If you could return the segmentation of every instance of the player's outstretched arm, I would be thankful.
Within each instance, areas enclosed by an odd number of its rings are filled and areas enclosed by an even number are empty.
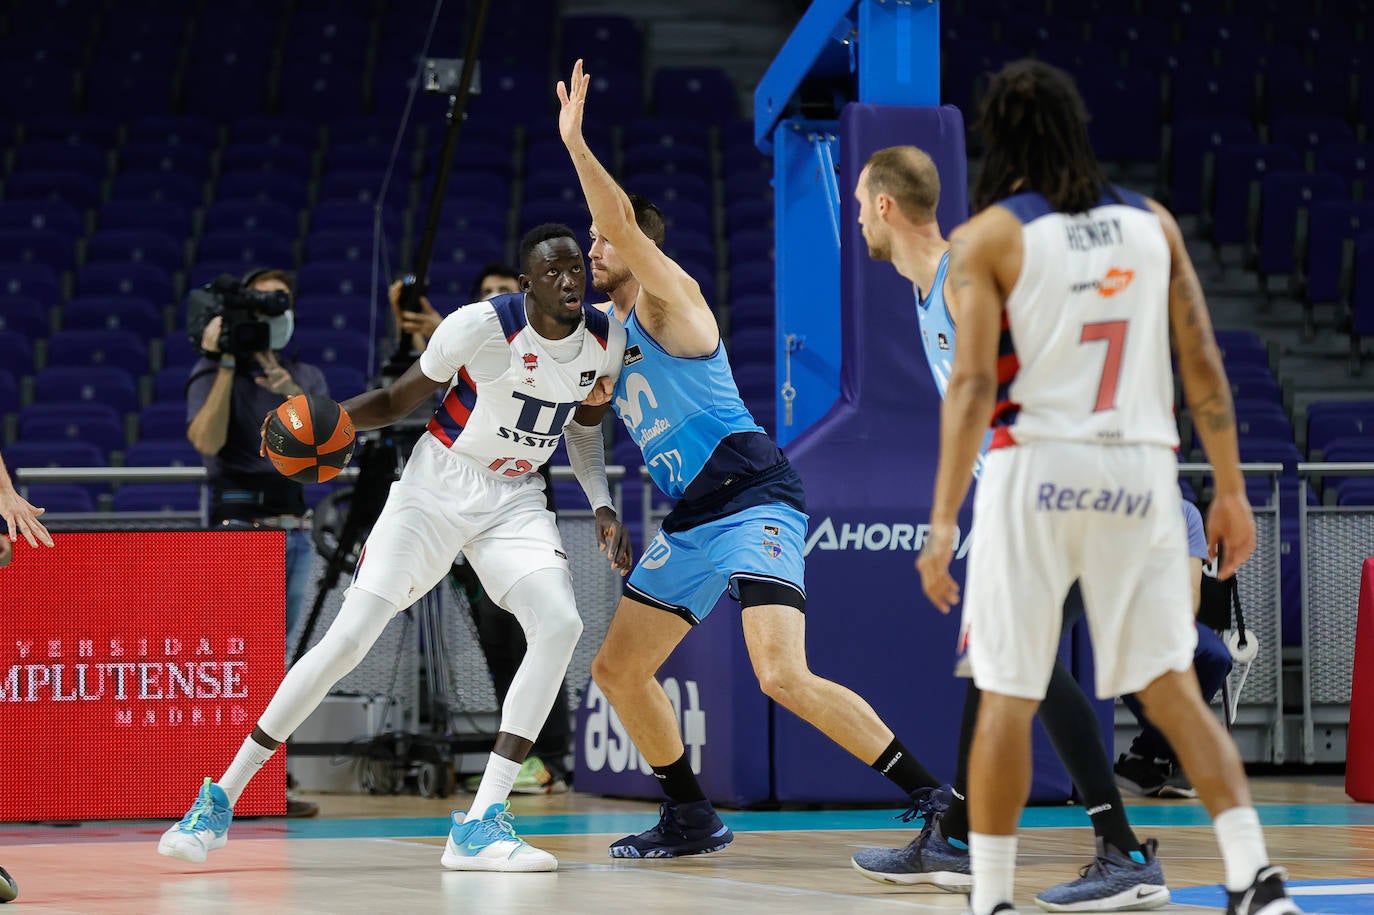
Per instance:
[[[23,536],[30,546],[36,546],[40,543],[49,547],[53,546],[53,541],[45,526],[38,519],[46,510],[32,505],[17,492],[1,457],[0,460],[0,517],[3,521],[10,542],[17,540],[18,536]],[[9,553],[5,557],[5,565],[9,562]]]
[[[435,381],[422,371],[420,359],[415,361],[400,378],[383,388],[368,391],[344,401],[341,405],[353,421],[357,430],[364,431],[385,427],[407,416],[437,390],[447,386],[448,381]]]
[[[941,413],[940,453],[927,542],[917,563],[925,593],[941,612],[947,613],[959,599],[959,589],[949,572],[958,512],[970,485],[973,468],[994,410],[997,387],[997,357],[1005,295],[996,273],[996,259],[1012,239],[1003,213],[993,208],[952,233],[948,289],[957,301],[961,320],[953,367]]]
[[[1169,322],[1186,402],[1213,471],[1215,496],[1208,513],[1207,533],[1211,555],[1215,556],[1218,542],[1224,546],[1218,579],[1230,578],[1255,549],[1254,523],[1240,468],[1236,424],[1230,388],[1202,290],[1176,221],[1164,206],[1150,200],[1151,208],[1158,216],[1171,249],[1171,276],[1169,290]]]
[[[600,236],[614,247],[644,291],[656,298],[675,307],[697,307],[711,313],[697,282],[638,228],[629,198],[591,151],[582,133],[583,114],[590,77],[583,72],[582,61],[577,60],[569,84],[559,81],[557,91],[561,106],[559,121],[560,133],[577,172],[592,219]]]

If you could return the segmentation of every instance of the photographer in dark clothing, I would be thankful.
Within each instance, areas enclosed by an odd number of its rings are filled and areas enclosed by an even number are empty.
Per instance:
[[[288,398],[302,393],[328,397],[327,381],[317,367],[281,356],[294,330],[292,276],[284,270],[263,270],[250,273],[240,283],[223,277],[204,289],[193,292],[188,313],[188,330],[203,356],[192,368],[187,384],[187,438],[203,457],[211,489],[210,522],[213,527],[283,529],[286,533],[286,635],[291,633],[300,619],[309,583],[313,549],[303,486],[282,476],[260,452],[262,420]],[[289,798],[288,816],[314,816],[317,806]]]

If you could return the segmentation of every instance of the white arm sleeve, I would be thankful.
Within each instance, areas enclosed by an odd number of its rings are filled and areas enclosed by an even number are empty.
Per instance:
[[[584,491],[593,510],[603,507],[614,507],[610,494],[605,467],[605,448],[600,426],[583,426],[574,419],[568,422],[564,429],[570,463],[578,480]]]
[[[493,324],[499,329],[499,321],[493,308],[485,303],[478,303],[458,309],[442,320],[419,359],[421,369],[427,377],[436,381],[449,382],[466,365],[472,363],[479,350],[492,336]]]

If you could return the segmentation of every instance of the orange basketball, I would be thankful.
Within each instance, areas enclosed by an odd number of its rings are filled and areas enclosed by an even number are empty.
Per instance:
[[[354,450],[355,432],[352,420],[339,404],[326,397],[302,394],[289,398],[270,416],[265,433],[267,455],[277,470],[286,477],[301,483],[318,483],[332,480],[346,466]]]

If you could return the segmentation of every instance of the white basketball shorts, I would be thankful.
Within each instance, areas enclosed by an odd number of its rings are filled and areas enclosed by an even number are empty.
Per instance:
[[[517,581],[538,569],[558,568],[570,574],[554,514],[548,511],[540,477],[535,473],[507,482],[484,475],[428,434],[421,436],[399,480],[392,485],[384,507],[367,540],[352,583],[405,609],[443,579],[459,551],[465,554],[491,597],[499,604]]]
[[[1060,639],[1063,602],[1072,583],[1080,579],[1094,652],[1097,695],[1106,698],[1138,691],[1168,671],[1183,671],[1192,665],[1196,642],[1185,534],[1174,453],[1163,447],[1038,441],[990,451],[974,498],[974,537],[969,560],[961,636],[976,684],[982,689],[1028,699],[1044,698]]]

